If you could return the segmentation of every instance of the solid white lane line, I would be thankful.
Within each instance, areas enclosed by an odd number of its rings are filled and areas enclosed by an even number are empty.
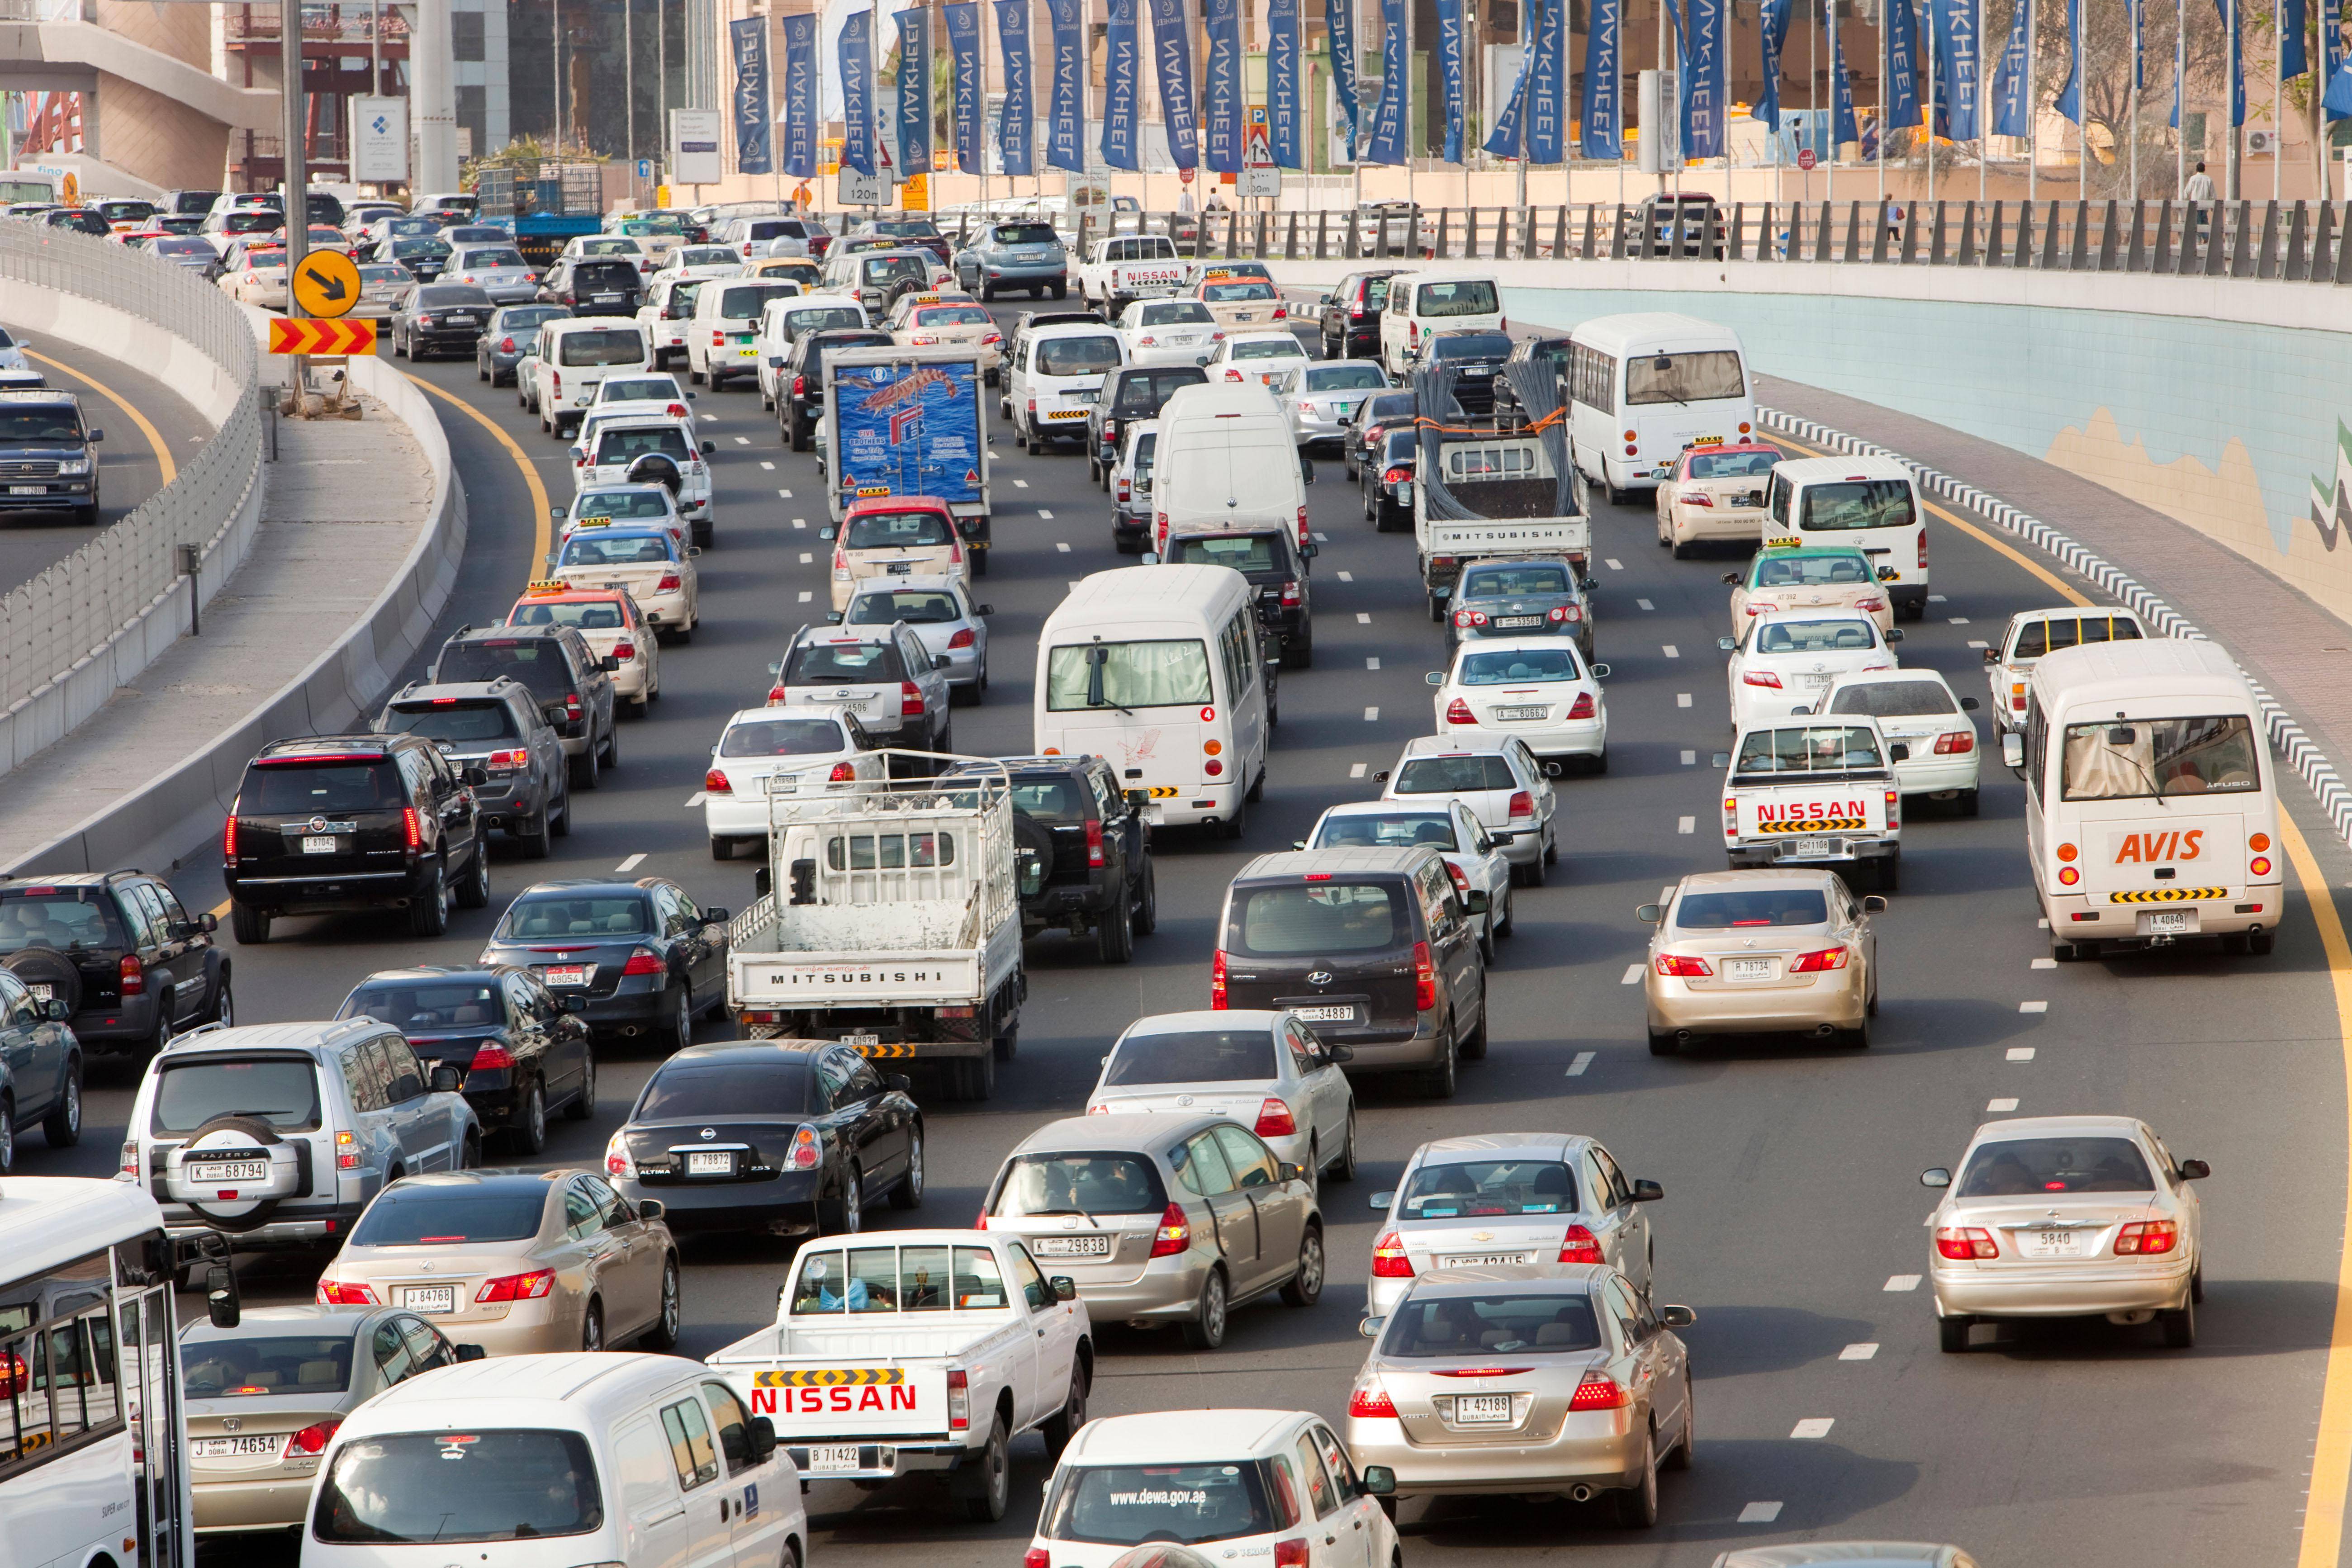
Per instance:
[[[1377,656],[1367,656],[1367,669],[1377,670],[1381,668],[1381,661]]]
[[[615,874],[625,874],[634,869],[646,858],[646,855],[641,852],[626,857],[615,868]]]
[[[1621,978],[1621,984],[1629,985],[1639,984],[1643,978],[1643,963],[1635,963],[1627,965]]]
[[[1357,624],[1367,625],[1370,624],[1371,618],[1367,612],[1356,612]]]
[[[2050,1005],[2046,1000],[2021,1001],[2018,1009],[2021,1014],[2046,1014]]]
[[[1368,721],[1375,721],[1379,719],[1380,709],[1376,706],[1368,706],[1364,710],[1364,719]]]
[[[1785,1505],[1780,1500],[1750,1501],[1743,1507],[1738,1518],[1738,1522],[1768,1524],[1776,1521]]]
[[[1918,1287],[1922,1277],[1916,1274],[1899,1274],[1889,1277],[1883,1289],[1885,1292],[1906,1292],[1913,1290]]]
[[[1352,779],[1360,779],[1366,776],[1368,766],[1367,763],[1359,762],[1351,764],[1349,776]]]
[[[1662,645],[1664,657],[1671,659],[1679,658],[1679,651],[1676,645]]]
[[[2013,1062],[2022,1062],[2033,1060],[2036,1056],[2036,1047],[2027,1047],[2007,1048],[2004,1059]]]
[[[1680,764],[1686,766],[1696,765],[1696,753],[1695,750],[1682,750],[1680,753]]]
[[[1054,514],[1050,510],[1040,508],[1038,514],[1041,519],[1049,521],[1053,519]]]
[[[1680,709],[1687,709],[1692,707],[1692,695],[1688,693],[1676,693],[1676,706]]]
[[[1866,1342],[1848,1344],[1841,1351],[1839,1359],[1843,1361],[1867,1361],[1874,1358],[1880,1347],[1878,1343]]]
[[[1989,1100],[1986,1107],[1987,1113],[2006,1113],[2014,1112],[2018,1108],[2020,1102],[2017,1098],[1996,1098]]]
[[[1792,1439],[1822,1439],[1827,1437],[1834,1424],[1834,1418],[1822,1417],[1800,1418],[1790,1435]]]
[[[1621,562],[1613,558],[1605,558],[1605,563],[1612,571],[1620,571],[1623,569]]]
[[[682,804],[684,808],[690,809],[701,806],[707,801],[707,792],[698,790]]]
[[[2056,969],[2057,961],[2052,957],[2038,957],[2030,961],[2030,967],[2036,970]]]
[[[1350,572],[1343,570],[1338,574],[1339,581],[1345,583],[1352,583],[1354,579]]]
[[[1589,1050],[1576,1054],[1564,1076],[1582,1076],[1595,1058],[1596,1053]]]
[[[1654,605],[1651,600],[1644,598],[1637,598],[1636,603],[1638,607],[1644,611],[1654,611]]]
[[[1057,552],[1066,553],[1071,552],[1071,547],[1066,542],[1056,542],[1055,546]]]
[[[1690,816],[1683,816],[1678,818],[1678,824],[1677,832],[1682,835],[1690,835],[1695,833],[1695,817]]]

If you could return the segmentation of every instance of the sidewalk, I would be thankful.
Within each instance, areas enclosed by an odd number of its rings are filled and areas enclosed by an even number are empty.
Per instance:
[[[431,516],[436,485],[431,464],[406,426],[372,400],[362,420],[280,421],[278,460],[267,465],[263,522],[247,562],[204,612],[201,637],[184,637],[72,733],[7,775],[8,811],[0,815],[0,865],[8,865],[120,804],[234,727],[351,631],[399,572]]]

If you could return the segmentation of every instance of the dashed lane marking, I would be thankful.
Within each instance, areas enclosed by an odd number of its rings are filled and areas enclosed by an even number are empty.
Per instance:
[[[1768,1524],[1777,1521],[1785,1504],[1778,1500],[1764,1501],[1751,1501],[1744,1505],[1738,1518],[1738,1523]]]
[[[2036,1055],[2036,1047],[2009,1047],[2005,1053],[2005,1059],[2011,1062],[2023,1062],[2034,1060]]]
[[[1989,1100],[1986,1107],[1987,1113],[2011,1113],[2017,1110],[2020,1102],[2017,1098],[1995,1098]]]
[[[1946,595],[1938,594],[1931,594],[1927,596],[1929,603],[1948,603]]]
[[[698,807],[706,803],[708,796],[707,792],[698,790],[685,800],[683,807],[688,809]]]
[[[633,870],[647,858],[644,852],[630,855],[616,866],[614,874],[625,874]]]
[[[1989,643],[1979,639],[1969,639],[1965,646],[1971,649],[1981,650],[1990,647]]]
[[[1366,721],[1375,721],[1379,719],[1380,710],[1377,706],[1367,706],[1364,710],[1364,718]]]
[[[1312,536],[1318,542],[1329,542],[1329,537],[1326,532],[1319,531],[1314,531]]]
[[[802,552],[799,557],[800,563],[806,564],[813,563],[813,553],[808,552]]]
[[[1371,618],[1368,612],[1356,612],[1357,624],[1367,625],[1370,624]]]
[[[798,594],[796,602],[803,603],[810,603],[813,597],[812,590],[801,590]]]
[[[1676,693],[1676,706],[1680,709],[1688,709],[1692,707],[1692,693]]]
[[[1349,776],[1352,779],[1360,779],[1366,776],[1368,766],[1367,763],[1359,762],[1351,764]]]
[[[1695,816],[1684,816],[1678,818],[1677,833],[1683,835],[1691,835],[1695,833]]]
[[[1622,563],[1615,558],[1604,558],[1604,562],[1608,568],[1613,571],[1623,571]]]
[[[1790,1436],[1793,1439],[1822,1440],[1828,1436],[1834,1424],[1834,1418],[1823,1417],[1801,1418],[1795,1425]]]
[[[738,444],[746,446],[750,445],[750,438],[739,436],[732,437]]]
[[[1339,581],[1345,583],[1352,583],[1354,579],[1350,572],[1343,570],[1338,574]]]
[[[793,493],[791,489],[780,489],[778,493],[781,499],[788,500],[793,499]]]
[[[1680,765],[1688,766],[1696,765],[1696,753],[1695,750],[1682,750],[1679,754]]]
[[[1896,1274],[1889,1277],[1882,1289],[1887,1292],[1907,1292],[1917,1289],[1922,1277],[1916,1274]]]
[[[1056,542],[1055,546],[1057,552],[1069,553],[1072,548],[1066,542]]]
[[[1627,964],[1621,979],[1621,984],[1629,985],[1639,984],[1643,976],[1643,967],[1640,963]]]
[[[1566,1071],[1565,1076],[1574,1077],[1583,1075],[1595,1058],[1596,1053],[1589,1050],[1576,1054]]]
[[[1670,659],[1679,658],[1679,651],[1676,645],[1662,645],[1664,657]]]
[[[1381,668],[1380,658],[1376,656],[1367,656],[1367,669],[1377,670]]]
[[[1651,600],[1644,598],[1637,598],[1636,603],[1638,607],[1644,611],[1654,611],[1654,605]]]
[[[761,466],[763,471],[772,471],[775,467],[773,461],[762,460]]]
[[[1050,521],[1054,518],[1054,514],[1050,510],[1040,508],[1037,515],[1043,520]]]
[[[1963,616],[1950,616],[1948,623],[1954,626],[1966,626],[1970,624],[1969,618]]]
[[[2030,968],[2037,970],[2055,970],[2058,962],[2053,957],[2040,957],[2030,960]]]
[[[2032,1000],[2020,1003],[2018,1010],[2021,1014],[2046,1014],[2050,1004],[2045,1000]]]
[[[1029,488],[1028,484],[1026,480],[1015,478],[1013,481],[1013,485],[1017,488],[1024,489]]]
[[[1874,1358],[1880,1347],[1878,1343],[1866,1342],[1848,1344],[1841,1351],[1839,1359],[1843,1361],[1868,1361]]]

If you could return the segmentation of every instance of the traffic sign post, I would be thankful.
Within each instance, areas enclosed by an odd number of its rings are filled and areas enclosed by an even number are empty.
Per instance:
[[[1810,147],[1801,148],[1797,155],[1798,165],[1801,171],[1810,172],[1817,165],[1817,156],[1815,151]]]
[[[310,317],[331,320],[343,317],[357,304],[362,289],[357,266],[341,251],[321,250],[308,254],[292,274],[292,294],[302,313]]]

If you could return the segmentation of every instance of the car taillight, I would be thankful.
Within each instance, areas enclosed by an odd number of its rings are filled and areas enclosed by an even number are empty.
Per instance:
[[[1297,608],[1302,604],[1300,585],[1295,579],[1285,583],[1280,590],[1279,602],[1283,608]]]
[[[1597,717],[1597,705],[1593,694],[1588,691],[1580,693],[1567,716],[1569,720],[1591,720]]]
[[[373,1306],[381,1304],[370,1286],[363,1283],[347,1283],[321,1278],[316,1288],[316,1303],[322,1305]]]
[[[1227,1008],[1227,956],[1224,951],[1219,950],[1213,953],[1211,982],[1213,1011]]]
[[[1561,1263],[1601,1263],[1604,1259],[1598,1238],[1582,1224],[1572,1224],[1566,1231],[1556,1261]]]
[[[1686,506],[1702,507],[1712,509],[1713,501],[1711,495],[1704,491],[1694,490],[1680,492],[1676,498],[1679,503]]]
[[[1392,1230],[1382,1234],[1377,1240],[1372,1253],[1371,1274],[1377,1278],[1413,1278],[1414,1270],[1398,1233]]]
[[[1587,1373],[1572,1396],[1569,1410],[1575,1412],[1624,1408],[1631,1403],[1630,1393],[1609,1376]]]
[[[1453,724],[1472,724],[1477,722],[1465,699],[1457,698],[1451,701],[1446,711],[1446,721]]]
[[[511,337],[506,337],[501,340],[499,346],[499,353],[511,353],[516,352],[516,345]]]
[[[478,1047],[467,1070],[504,1070],[517,1066],[515,1057],[502,1046],[493,1042],[487,1042]]]
[[[139,1173],[138,1164],[140,1147],[136,1141],[128,1141],[121,1145],[119,1175],[135,1180]]]
[[[1036,401],[1033,396],[1026,400],[1026,409],[1029,414],[1034,416],[1037,410]]]
[[[1467,874],[1461,867],[1450,860],[1444,862],[1458,893],[1466,897],[1470,890]]]
[[[1051,1560],[1048,1549],[1042,1547],[1031,1547],[1024,1553],[1023,1568],[1051,1568]]]
[[[1295,1135],[1297,1126],[1291,1110],[1283,1100],[1268,1096],[1263,1101],[1253,1130],[1259,1138]]]
[[[1171,1201],[1165,1207],[1154,1233],[1150,1257],[1156,1258],[1179,1255],[1190,1249],[1190,1226],[1181,1204]]]
[[[1943,733],[1937,738],[1934,748],[1935,755],[1969,754],[1973,752],[1975,736],[1973,730]]]
[[[352,1170],[360,1168],[361,1159],[356,1148],[354,1134],[347,1131],[335,1133],[338,1170]]]
[[[1307,508],[1302,504],[1297,508],[1296,518],[1297,532],[1297,544],[1303,552],[1307,547],[1310,541]]]
[[[562,379],[560,372],[553,372],[551,375],[551,393],[560,399],[562,393]]]
[[[620,661],[625,662],[634,659],[637,655],[633,642],[625,638],[616,642],[613,650],[614,657]]]
[[[226,819],[223,836],[223,852],[225,865],[234,868],[236,863],[238,822],[235,815],[231,815]]]
[[[677,592],[682,589],[682,574],[672,573],[665,573],[658,581],[656,591],[659,593]]]
[[[635,1179],[636,1169],[622,1131],[616,1131],[609,1140],[604,1161],[606,1173],[613,1177],[624,1179]]]
[[[771,686],[766,700],[769,705],[778,705],[786,702],[788,699],[788,690],[784,684],[780,681]]]
[[[1415,942],[1413,953],[1416,1008],[1420,1011],[1430,1011],[1437,1005],[1436,985],[1432,953],[1428,942]]]
[[[1776,604],[1769,602],[1751,600],[1744,607],[1746,614],[1751,616],[1778,611],[1780,607]]]
[[[783,1161],[786,1169],[804,1171],[818,1169],[822,1163],[823,1151],[818,1131],[811,1124],[802,1123],[796,1129]]]
[[[1921,572],[1927,572],[1929,563],[1928,540],[1923,526],[1918,536],[1917,566]]]
[[[486,1280],[478,1290],[475,1299],[477,1305],[537,1300],[546,1297],[553,1287],[555,1276],[553,1269],[541,1269],[520,1274],[491,1278]]]
[[[1308,1542],[1304,1538],[1291,1538],[1276,1542],[1274,1549],[1274,1568],[1309,1568],[1310,1560]]]
[[[1887,606],[1885,600],[1874,596],[1863,598],[1856,601],[1853,607],[1862,612],[1874,615],[1885,610]]]
[[[1123,475],[1118,480],[1116,498],[1121,504],[1131,500],[1131,480]]]
[[[2115,1253],[2119,1256],[2134,1255],[2146,1256],[2173,1252],[2178,1243],[2178,1227],[2175,1222],[2165,1220],[2126,1223],[2119,1233],[2114,1247]]]
[[[1699,977],[1711,976],[1714,973],[1705,959],[1699,956],[1662,953],[1654,960],[1654,969],[1659,975],[1672,977]]]
[[[833,559],[833,579],[837,582],[847,582],[851,580],[845,555],[842,548],[837,547]]]
[[[404,807],[403,818],[405,850],[413,856],[421,849],[421,819],[418,810],[414,807]]]
[[[1458,626],[1468,627],[1487,626],[1489,618],[1486,613],[1477,609],[1465,608],[1454,612],[1454,622]]]
[[[1519,791],[1513,794],[1508,804],[1508,816],[1512,819],[1533,818],[1533,808],[1531,792]]]
[[[792,388],[792,395],[798,397],[804,396],[806,390],[806,379],[805,375],[797,374],[793,377]]]
[[[529,762],[529,752],[522,750],[503,750],[490,752],[485,760],[485,769],[490,773],[512,773],[527,768]]]
[[[341,1424],[340,1419],[330,1419],[305,1427],[289,1436],[282,1457],[314,1456],[321,1453]]]
[[[1411,481],[1412,470],[1409,468],[1401,465],[1388,468],[1383,474],[1381,482],[1386,485],[1402,485]]]
[[[119,983],[121,994],[127,996],[143,994],[144,989],[143,972],[140,958],[134,953],[125,955],[121,959],[119,968]]]
[[[900,717],[921,717],[924,712],[923,698],[919,688],[910,680],[902,680],[900,692],[901,701]]]
[[[1999,1256],[1998,1247],[1986,1229],[1975,1227],[1942,1227],[1936,1232],[1936,1243],[1940,1256],[1951,1259],[1993,1258]]]
[[[705,792],[710,795],[732,795],[731,783],[724,772],[717,768],[707,770],[704,784]]]
[[[1891,789],[1885,791],[1885,803],[1886,816],[1886,825],[1890,829],[1899,827],[1900,794],[1897,790]]]
[[[1769,670],[1750,669],[1743,673],[1744,684],[1780,690],[1783,685],[1776,672]]]
[[[661,975],[667,973],[666,965],[660,956],[648,948],[641,946],[634,950],[624,964],[621,973],[625,976]]]
[[[1790,963],[1790,973],[1822,973],[1843,970],[1850,962],[1850,951],[1843,946],[1801,953]]]
[[[723,345],[726,340],[726,333],[722,331],[714,328],[711,333],[711,342],[714,347]]]
[[[577,721],[583,717],[584,709],[582,698],[577,692],[567,692],[564,698],[564,702],[567,721]]]

